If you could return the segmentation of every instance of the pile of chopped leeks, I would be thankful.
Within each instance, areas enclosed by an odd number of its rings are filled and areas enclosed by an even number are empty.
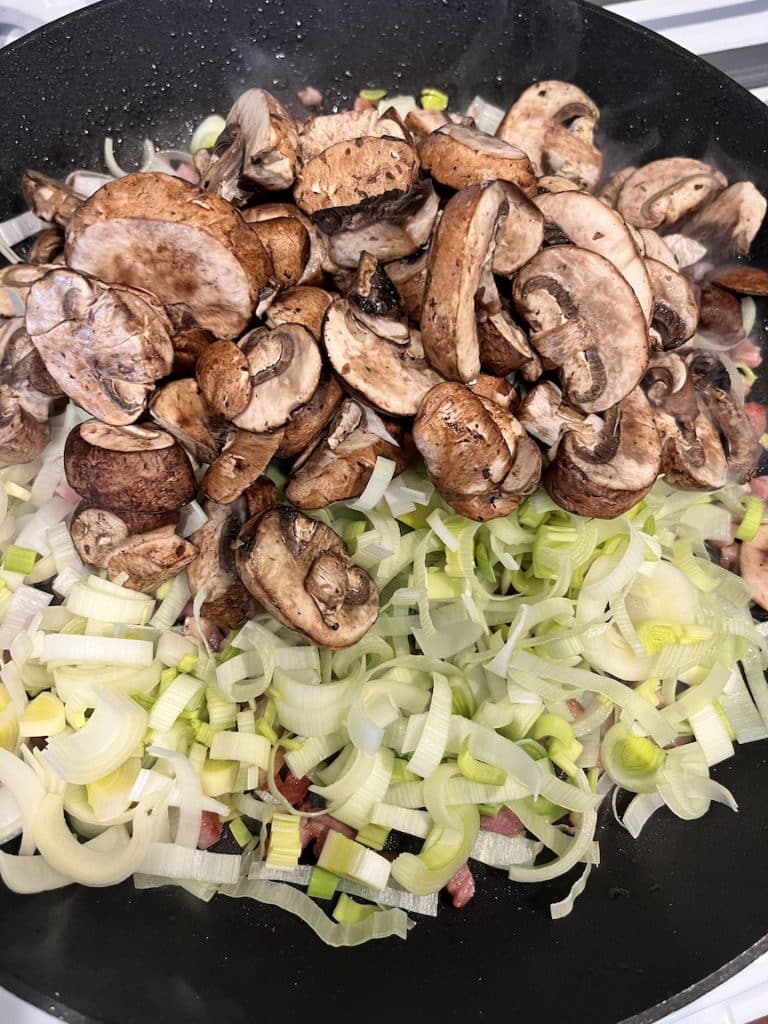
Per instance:
[[[11,655],[0,671],[0,841],[21,840],[0,854],[0,874],[8,888],[27,894],[69,885],[110,886],[131,877],[138,888],[173,884],[209,901],[216,893],[277,905],[307,922],[326,943],[344,946],[393,935],[405,938],[413,915],[436,915],[440,891],[468,859],[501,870],[517,883],[548,881],[576,869],[571,893],[551,906],[553,918],[568,914],[600,857],[596,832],[598,804],[611,790],[635,793],[622,820],[634,837],[663,805],[685,820],[703,816],[713,800],[737,809],[731,794],[710,777],[710,767],[734,755],[734,745],[768,737],[767,647],[741,579],[713,563],[707,544],[729,541],[734,519],[744,539],[756,533],[764,508],[742,487],[705,495],[676,491],[661,482],[630,513],[612,521],[582,519],[562,511],[540,490],[509,517],[479,524],[448,511],[418,468],[392,479],[392,466],[383,458],[359,500],[315,514],[343,537],[355,561],[373,576],[382,596],[379,621],[354,648],[319,650],[263,613],[229,636],[222,652],[214,652],[178,621],[191,596],[183,574],[149,595],[125,589],[81,563],[64,522],[75,501],[63,482],[62,457],[65,435],[82,415],[72,404],[53,424],[52,439],[40,462],[0,470],[0,641]],[[332,814],[349,832],[330,831],[316,864],[302,852],[301,821]],[[312,780],[308,799],[298,811],[282,795],[274,773],[284,763],[294,776]],[[196,848],[205,812],[225,822],[225,842],[213,852]],[[480,828],[504,806],[520,819],[525,831],[513,837]]]

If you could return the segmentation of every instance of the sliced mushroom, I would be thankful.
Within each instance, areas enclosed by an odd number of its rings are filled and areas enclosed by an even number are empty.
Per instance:
[[[22,176],[22,189],[28,206],[40,219],[64,227],[82,202],[82,198],[63,182],[49,177],[39,172],[27,169]]]
[[[511,383],[503,376],[497,376],[481,373],[476,380],[468,385],[469,389],[474,393],[495,403],[505,410],[516,414],[519,403],[519,396],[517,391]]]
[[[158,513],[179,509],[194,498],[196,491],[195,479],[189,459],[183,448],[168,432],[149,426],[113,426],[93,419],[72,428],[67,438],[64,453],[64,466],[67,482],[79,494],[98,508]]]
[[[540,356],[558,368],[566,402],[585,412],[601,412],[615,405],[630,393],[640,380],[648,363],[648,342],[646,321],[633,290],[613,265],[601,255],[573,246],[554,246],[543,250],[519,272],[514,282],[513,295],[517,308],[531,326],[530,342]]]
[[[728,258],[748,255],[753,241],[759,230],[765,216],[767,206],[766,199],[756,188],[752,182],[742,181],[728,187],[689,220],[682,229],[684,234],[697,240],[706,246],[709,253],[713,253],[719,258]]]
[[[0,268],[0,318],[14,318],[23,317],[30,290],[35,283],[45,277],[52,268],[46,265],[34,265],[21,263],[10,265]]]
[[[164,385],[155,392],[149,407],[149,412],[153,419],[178,440],[197,462],[211,462],[224,440],[220,426],[213,419],[200,391],[197,381],[191,378],[184,378]]]
[[[406,310],[402,300],[383,266],[377,258],[369,253],[363,253],[356,272],[346,292],[346,297],[352,308],[352,312],[357,319],[380,337],[407,345],[409,338]]]
[[[566,191],[578,191],[582,190],[582,186],[577,182],[565,177],[558,175],[543,175],[536,179],[536,195],[551,194],[555,194]]]
[[[208,500],[204,505],[204,510],[208,518],[207,522],[188,538],[198,548],[198,556],[187,566],[187,578],[193,596],[205,590],[205,598],[200,609],[200,614],[225,630],[238,629],[255,614],[257,607],[256,602],[237,574],[233,545],[245,520],[244,501],[221,506]]]
[[[460,514],[478,522],[509,515],[538,484],[542,466],[539,448],[527,435],[515,417],[495,402],[473,392],[462,384],[444,381],[431,390],[422,403],[414,423],[414,441],[423,458],[430,478],[444,501]]]
[[[194,375],[198,359],[214,340],[214,336],[209,331],[199,328],[193,327],[186,329],[182,329],[173,335],[172,340],[174,351],[174,357],[172,371],[173,375],[186,376]]]
[[[162,583],[176,576],[187,568],[197,556],[199,550],[193,544],[176,534],[173,528],[169,526],[151,532],[129,537],[116,545],[106,559],[105,567],[108,579],[112,580],[127,575],[122,584],[129,589],[145,592],[153,591]]]
[[[334,502],[358,497],[364,491],[379,456],[393,460],[396,464],[396,472],[403,472],[410,460],[411,452],[402,428],[391,421],[385,422],[371,409],[352,399],[344,399],[330,423],[326,434],[304,459],[297,460],[285,490],[285,497],[298,508],[309,509],[323,508]]]
[[[315,284],[322,283],[324,271],[332,269],[333,265],[329,259],[327,241],[309,217],[293,204],[287,203],[264,203],[257,206],[247,207],[241,211],[242,218],[252,226],[267,221],[289,219],[297,221],[306,231],[309,244],[309,252],[298,284]]]
[[[31,462],[41,454],[48,442],[50,435],[49,425],[35,418],[20,405],[16,397],[4,388],[0,388],[0,463],[6,465],[21,464]]]
[[[229,341],[217,341],[210,345],[201,355],[196,365],[196,379],[205,403],[212,412],[231,420],[248,406],[252,389],[248,357],[237,345]]]
[[[694,293],[687,279],[675,270],[653,259],[646,258],[644,262],[647,269],[653,292],[652,332],[663,350],[675,349],[691,338],[696,330],[699,318],[699,307]]]
[[[670,229],[684,217],[694,212],[713,200],[727,185],[727,180],[723,174],[701,161],[689,158],[674,157],[653,161],[636,170],[623,184],[617,200],[617,208],[626,221],[639,228]]]
[[[642,228],[637,229],[642,241],[642,251],[646,258],[655,260],[674,270],[678,269],[677,259],[665,240],[655,230]]]
[[[341,648],[352,645],[365,634],[377,619],[379,603],[377,589],[369,576],[350,561],[343,542],[331,528],[285,505],[277,505],[248,521],[240,532],[235,551],[238,570],[244,583],[257,600],[288,628],[299,632],[315,643],[328,648]]]
[[[617,213],[592,195],[582,192],[563,192],[537,197],[535,201],[545,218],[546,224],[545,232],[552,226],[574,244],[603,256],[615,266],[632,288],[649,324],[653,305],[653,296],[649,276],[643,261],[623,220]]]
[[[275,292],[271,261],[258,237],[227,201],[169,175],[151,172],[128,175],[104,186],[78,208],[67,227],[67,263],[73,268],[93,275],[106,282],[147,289],[166,305],[183,313],[195,325],[209,330],[216,338],[235,339],[247,327],[255,310]]]
[[[332,366],[348,387],[382,412],[395,416],[415,416],[422,397],[442,379],[426,362],[418,332],[411,332],[406,343],[394,342],[380,336],[358,318],[347,299],[337,299],[330,306],[325,319],[323,338],[325,348]]]
[[[605,414],[602,429],[598,431],[595,444],[588,446],[578,432],[568,431],[563,436],[554,459],[545,473],[543,483],[553,500],[563,508],[579,515],[600,518],[612,518],[625,512],[644,497],[655,483],[661,467],[661,447],[652,410],[642,389],[637,387]]]
[[[544,217],[537,205],[514,186],[507,186],[508,215],[499,226],[496,237],[492,268],[494,273],[503,276],[511,276],[522,266],[531,259],[542,246],[544,239]]]
[[[334,298],[330,293],[320,288],[309,286],[298,286],[282,293],[271,303],[267,316],[267,321],[270,327],[293,323],[300,324],[310,331],[315,339],[319,341],[322,335],[322,326],[326,311]]]
[[[734,294],[713,284],[702,287],[699,301],[700,309],[698,329],[700,333],[718,339],[724,344],[734,344],[744,336],[741,302]]]
[[[542,371],[541,362],[529,344],[525,331],[513,321],[508,312],[502,309],[499,313],[484,317],[479,316],[477,322],[480,361],[482,369],[492,374],[505,376],[519,369],[525,380],[537,379]]]
[[[742,543],[740,549],[739,572],[749,591],[751,599],[763,608],[768,610],[768,525],[761,525],[753,539]]]
[[[413,107],[405,116],[405,126],[418,141],[423,137],[427,136],[441,128],[452,123],[446,112]]]
[[[582,440],[585,447],[592,447],[597,441],[597,436],[602,424],[596,416],[586,416],[564,403],[561,390],[552,381],[542,381],[534,386],[524,398],[517,413],[520,423],[530,435],[536,438],[549,448],[556,446],[565,432],[571,432]]]
[[[478,130],[448,123],[420,140],[418,146],[418,153],[422,168],[441,184],[456,190],[462,189],[469,185],[498,180],[510,182],[527,195],[535,194],[535,178],[531,162],[525,152],[515,146]]]
[[[388,138],[365,137],[336,143],[305,163],[297,177],[293,196],[298,207],[311,216],[329,210],[366,209],[374,207],[380,202],[404,197],[413,190],[418,181],[419,165],[418,157],[413,146],[403,140]]]
[[[416,323],[420,322],[429,262],[429,249],[423,249],[414,255],[390,262],[386,264],[387,273],[397,290],[406,308],[409,318]]]
[[[334,145],[359,139],[365,137],[375,137],[390,136],[405,139],[408,135],[390,116],[380,116],[376,108],[373,107],[361,110],[343,111],[339,113],[319,116],[308,119],[302,128],[299,137],[299,145],[302,163],[306,164]]]
[[[70,270],[60,268],[50,272],[32,287],[27,301],[26,328],[50,374],[64,392],[88,412],[108,423],[122,425],[134,422],[143,413],[155,382],[170,372],[173,360],[173,348],[169,332],[170,325],[162,306],[148,293],[117,286],[110,287]]]
[[[428,179],[423,179],[405,199],[379,204],[376,208],[365,209],[344,218],[338,225],[325,221],[323,226],[327,239],[329,258],[337,267],[356,268],[363,252],[369,252],[383,262],[388,263],[411,256],[429,241],[438,213],[439,199]]]
[[[485,270],[492,263],[494,238],[500,223],[507,214],[509,207],[505,186],[498,181],[481,185],[472,185],[452,196],[445,207],[432,244],[421,319],[422,344],[428,360],[444,377],[465,381],[474,379],[480,371],[479,345],[475,315],[475,297]]]
[[[762,296],[768,295],[768,272],[754,267],[739,266],[720,271],[712,278],[713,282],[721,287],[739,294]]]
[[[667,247],[673,255],[679,268],[683,269],[693,266],[703,259],[707,254],[706,246],[696,240],[679,233],[673,233],[664,235],[664,241]]]
[[[310,255],[310,238],[305,226],[295,217],[278,217],[251,223],[251,227],[270,256],[274,269],[274,277],[281,289],[290,288],[296,285],[303,277]]]
[[[64,256],[65,238],[64,233],[59,227],[51,227],[40,232],[33,240],[29,248],[28,257],[29,263],[50,265],[64,262]]]
[[[507,111],[496,133],[499,138],[523,150],[530,158],[538,175],[553,174],[572,179],[592,191],[597,187],[602,171],[602,155],[594,144],[594,135],[599,119],[599,110],[589,96],[574,84],[555,80],[536,82],[525,90]]]
[[[289,188],[293,184],[297,164],[298,128],[291,114],[274,96],[264,90],[253,88],[240,95],[228,113],[225,127],[219,136],[201,180],[202,186],[207,192],[214,193],[237,206],[243,206],[257,190],[278,191]]]
[[[126,527],[128,534],[134,535],[149,532],[169,526],[175,529],[178,525],[180,520],[180,510],[171,510],[161,513],[151,513],[125,509],[117,510],[98,509],[84,498],[78,505],[73,513],[70,528],[71,533],[75,522],[87,512],[107,512],[118,517]]]
[[[249,519],[278,503],[278,492],[275,483],[265,475],[261,475],[244,491],[242,496],[245,503],[246,514],[244,518]]]
[[[600,191],[600,199],[615,209],[621,191],[625,183],[632,175],[637,170],[636,166],[631,165],[622,168],[615,172],[608,180]]]
[[[23,319],[0,320],[0,384],[9,405],[12,397],[32,417],[42,422],[47,420],[52,410],[53,401],[62,395],[61,390],[51,377],[25,329]]]
[[[735,398],[731,391],[731,381],[727,369],[715,353],[704,351],[695,351],[686,357],[686,365],[701,407],[708,412],[718,430],[723,442],[728,468],[729,481],[743,484],[754,475],[761,450],[757,434],[743,407]]]
[[[328,424],[344,398],[344,391],[331,372],[325,366],[321,372],[320,381],[311,399],[306,404],[295,411],[284,428],[282,441],[275,454],[280,458],[292,457],[308,449],[319,436]]]
[[[274,430],[285,425],[293,412],[308,401],[318,386],[321,368],[321,359],[319,347],[310,331],[299,324],[283,324],[273,328],[257,328],[241,338],[240,347],[247,358],[252,388],[248,403],[241,413],[231,418],[240,429],[261,433]]]
[[[282,441],[282,429],[268,434],[259,434],[246,430],[233,430],[229,438],[200,481],[200,491],[206,497],[220,504],[228,504],[234,501],[264,472]]]
[[[130,534],[128,526],[118,514],[92,506],[86,502],[82,502],[73,514],[70,526],[70,533],[75,547],[82,560],[87,564],[105,569],[109,557],[117,546],[127,540]]]

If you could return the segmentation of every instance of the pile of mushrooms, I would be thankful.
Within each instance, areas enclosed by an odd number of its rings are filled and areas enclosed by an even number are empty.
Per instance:
[[[541,484],[561,507],[585,516],[615,517],[643,498],[660,474],[680,488],[709,490],[753,475],[759,448],[723,354],[743,337],[735,295],[765,288],[765,275],[721,287],[711,283],[718,264],[746,254],[766,212],[766,201],[748,181],[729,184],[722,172],[697,159],[673,157],[621,169],[604,183],[603,157],[595,141],[600,110],[576,84],[536,82],[511,105],[493,137],[478,129],[471,117],[414,109],[406,116],[373,107],[298,119],[268,91],[251,88],[236,101],[215,147],[194,154],[199,186],[153,171],[110,181],[84,202],[62,183],[27,171],[24,191],[34,212],[50,224],[31,247],[30,264],[0,271],[0,459],[28,462],[44,448],[51,401],[63,393],[93,417],[73,430],[64,453],[67,479],[83,500],[72,517],[71,532],[82,558],[141,591],[186,568],[193,594],[204,593],[203,613],[224,629],[237,628],[261,604],[287,626],[324,645],[341,648],[361,637],[377,616],[378,598],[373,580],[351,562],[336,534],[304,513],[363,493],[379,456],[393,460],[398,474],[419,454],[440,496],[455,511],[480,522],[508,514]],[[186,540],[176,533],[180,508],[197,496],[209,520]],[[265,473],[275,459],[289,475],[283,503]],[[697,346],[697,328],[711,338],[707,351]]]

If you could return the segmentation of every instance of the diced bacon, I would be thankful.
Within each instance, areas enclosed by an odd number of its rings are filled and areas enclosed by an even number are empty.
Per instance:
[[[721,567],[730,571],[738,573],[739,569],[740,553],[740,543],[733,542],[719,546],[720,555],[719,562]]]
[[[337,831],[349,838],[354,838],[356,832],[352,828],[330,815],[319,815],[313,818],[302,818],[300,826],[300,841],[303,850],[310,842],[314,842],[313,851],[316,857],[320,855],[329,831]]]
[[[474,878],[466,862],[454,875],[448,882],[445,887],[447,891],[452,897],[452,903],[455,908],[459,909],[465,906],[471,900],[474,895],[476,890]]]
[[[311,781],[307,776],[298,778],[294,775],[286,768],[283,772],[275,775],[275,783],[278,790],[285,799],[292,805],[297,806],[306,798]]]
[[[364,98],[357,96],[353,105],[353,110],[358,111],[369,109],[373,109],[378,105],[371,101],[363,99]]]
[[[82,500],[81,496],[70,487],[66,480],[62,479],[55,489],[54,494],[60,497],[74,506],[78,505]]]
[[[731,350],[729,354],[734,362],[743,364],[749,368],[756,369],[762,364],[763,356],[760,346],[748,340],[743,340]]]
[[[323,101],[323,95],[319,90],[312,86],[307,86],[296,93],[298,99],[304,106],[311,107],[318,107],[322,105]]]
[[[768,420],[768,410],[764,404],[752,402],[745,403],[744,410],[750,422],[758,435],[763,435],[766,431],[766,427]]]
[[[184,620],[183,633],[201,642],[207,642],[209,646],[214,652],[218,652],[222,649],[226,635],[212,622],[204,617],[200,616],[200,629],[192,615],[188,615]]]
[[[565,701],[568,707],[575,720],[584,715],[584,708],[580,701],[575,698],[570,698]]]
[[[752,479],[750,482],[749,487],[752,494],[764,501],[768,500],[768,476],[761,476]]]
[[[198,850],[207,850],[218,842],[222,836],[222,825],[219,817],[215,812],[207,811],[203,811],[201,821],[200,829],[197,846]]]
[[[506,807],[502,807],[496,816],[481,814],[480,819],[480,826],[482,830],[495,833],[513,838],[520,835],[524,830],[524,826],[516,814]]]

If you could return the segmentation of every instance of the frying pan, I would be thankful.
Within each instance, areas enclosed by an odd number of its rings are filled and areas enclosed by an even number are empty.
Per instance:
[[[571,1022],[648,1024],[704,993],[768,948],[768,895],[764,863],[768,825],[768,743],[739,748],[736,758],[713,773],[737,796],[739,815],[715,805],[705,819],[689,824],[659,812],[636,843],[605,812],[601,825],[603,861],[569,919],[552,923],[546,910],[573,879],[521,889],[496,874],[478,877],[478,896],[461,912],[444,905],[437,920],[420,919],[408,938],[339,951],[327,950],[301,923],[261,906],[218,897],[208,906],[172,889],[136,893],[130,884],[107,890],[68,889],[28,898],[0,892],[0,983],[68,1021],[124,1024],[243,1023],[272,1012],[326,1021],[349,1015],[374,1021],[404,1018],[463,1022],[545,1014]],[[324,91],[328,110],[369,84],[411,93],[428,84],[446,89],[458,107],[478,93],[502,106],[537,77],[575,80],[602,108],[602,142],[609,169],[631,161],[681,154],[707,158],[735,179],[749,178],[768,191],[768,110],[718,71],[642,29],[576,0],[343,0],[257,0],[249,4],[203,0],[108,0],[44,28],[0,53],[1,216],[23,209],[18,176],[28,165],[59,175],[77,166],[100,167],[104,134],[123,140],[122,159],[137,158],[145,134],[162,146],[188,142],[191,126],[212,110],[224,112],[240,90],[258,83],[293,103],[295,90],[311,83]],[[768,263],[768,232],[764,229],[754,247],[756,262]]]

